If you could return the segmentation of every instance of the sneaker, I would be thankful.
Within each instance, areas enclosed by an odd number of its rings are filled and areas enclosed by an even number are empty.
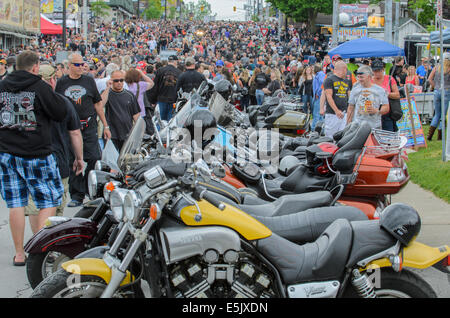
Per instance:
[[[72,200],[67,206],[72,208],[74,207],[78,207],[82,205],[82,202],[76,200]]]

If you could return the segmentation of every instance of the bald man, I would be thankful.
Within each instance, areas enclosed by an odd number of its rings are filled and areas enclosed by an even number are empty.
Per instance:
[[[335,65],[334,73],[326,78],[324,82],[325,106],[325,135],[331,137],[336,133],[344,129],[347,122],[347,111],[349,95],[352,88],[352,81],[347,78],[347,65],[342,61],[338,61]]]
[[[83,140],[83,156],[87,164],[84,174],[78,175],[72,172],[69,177],[69,190],[72,200],[67,206],[72,207],[81,206],[85,197],[88,192],[87,187],[87,177],[90,171],[94,168],[96,161],[101,158],[101,153],[97,133],[97,116],[99,117],[104,126],[104,139],[111,139],[111,133],[105,115],[100,94],[93,78],[83,75],[83,67],[85,63],[81,55],[74,53],[68,57],[69,65],[69,70],[68,74],[59,79],[56,86],[55,91],[67,97],[72,103],[80,119],[81,129]],[[75,158],[71,158],[72,163]]]

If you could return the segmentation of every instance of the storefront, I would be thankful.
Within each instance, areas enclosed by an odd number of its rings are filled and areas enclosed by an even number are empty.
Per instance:
[[[39,13],[40,4],[39,0],[0,0],[0,47],[3,51],[22,44],[27,45],[34,41],[40,33],[40,11]]]

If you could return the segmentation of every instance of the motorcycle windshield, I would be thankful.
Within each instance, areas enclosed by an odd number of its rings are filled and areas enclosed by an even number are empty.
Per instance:
[[[192,97],[178,112],[169,122],[169,124],[160,131],[161,138],[165,139],[167,135],[167,130],[171,131],[176,128],[179,127],[183,127],[185,121],[191,112],[193,108]]]
[[[140,151],[142,142],[145,132],[146,124],[143,118],[139,117],[137,121],[135,122],[131,131],[129,135],[120,152],[119,159],[118,157],[117,163],[119,167],[122,167],[126,160],[128,156],[137,154]]]
[[[208,107],[209,109],[216,119],[217,122],[220,126],[229,121],[232,119],[228,111],[227,112],[227,107],[229,104],[219,93],[215,92],[212,96],[209,103]]]

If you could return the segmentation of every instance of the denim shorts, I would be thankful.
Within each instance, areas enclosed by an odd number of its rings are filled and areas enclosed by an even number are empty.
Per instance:
[[[4,153],[0,153],[0,191],[3,198],[6,202],[8,208],[16,208],[28,206],[28,197],[31,196],[38,209],[57,207],[61,204],[64,191],[64,187],[60,175],[56,160],[53,155],[43,158],[31,159],[23,158]]]

